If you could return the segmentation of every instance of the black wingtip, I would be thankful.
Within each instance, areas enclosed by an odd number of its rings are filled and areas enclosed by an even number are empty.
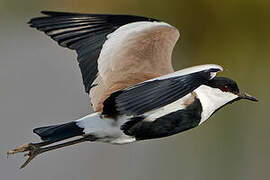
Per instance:
[[[36,27],[33,24],[34,21],[37,20],[44,19],[42,18],[55,17],[68,16],[81,15],[78,13],[72,13],[66,12],[50,11],[44,10],[39,12],[42,14],[47,16],[45,16],[37,17],[33,18],[26,23],[31,25],[29,26],[32,27]]]
[[[53,11],[43,10],[39,13],[46,15],[52,15],[58,13],[57,11]]]
[[[52,12],[55,12],[53,11],[41,10],[43,11],[40,11],[41,14],[48,15]]]
[[[79,15],[83,15],[81,13],[77,13],[67,12],[54,11],[50,11],[44,10],[40,12],[42,13],[40,14],[43,14],[49,16],[70,16]]]
[[[222,71],[222,69],[216,68],[212,68],[208,70],[211,72],[217,72]]]

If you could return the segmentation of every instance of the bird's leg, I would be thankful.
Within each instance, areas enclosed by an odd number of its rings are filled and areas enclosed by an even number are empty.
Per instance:
[[[19,146],[12,150],[8,151],[7,155],[9,156],[9,155],[18,153],[23,152],[29,152],[23,155],[25,156],[29,156],[29,157],[26,161],[20,168],[23,168],[32,160],[38,155],[45,152],[57,149],[79,143],[87,141],[93,141],[92,136],[86,136],[84,137],[70,141],[63,143],[46,147],[42,148],[40,147],[46,146],[55,142],[46,141],[38,143],[32,143],[26,144]]]
[[[8,155],[17,154],[15,153],[25,152],[29,151],[29,154],[25,154],[25,156],[30,154],[31,152],[33,155],[33,151],[34,152],[41,147],[54,143],[55,142],[49,141],[43,141],[45,142],[35,143],[31,143],[25,144],[18,146],[14,149],[7,152],[8,157],[10,156]]]

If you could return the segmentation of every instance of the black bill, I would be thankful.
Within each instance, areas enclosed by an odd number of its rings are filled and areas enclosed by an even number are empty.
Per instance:
[[[245,99],[253,101],[258,102],[258,99],[244,92],[241,92],[240,91],[239,96],[241,99]]]

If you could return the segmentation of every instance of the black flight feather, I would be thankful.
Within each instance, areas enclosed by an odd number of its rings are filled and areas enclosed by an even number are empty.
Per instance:
[[[216,72],[220,70],[212,68],[212,69],[205,70],[184,75],[180,76],[172,77],[165,79],[158,79],[156,80],[143,82],[125,89],[118,92],[119,96],[114,96],[115,105],[117,110],[120,114],[133,115],[141,115],[146,112],[162,107],[171,103],[183,97],[211,79],[211,72]]]

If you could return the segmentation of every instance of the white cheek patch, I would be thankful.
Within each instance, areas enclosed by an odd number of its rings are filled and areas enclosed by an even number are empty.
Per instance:
[[[195,91],[202,105],[203,110],[201,116],[201,120],[200,124],[207,120],[215,111],[215,110],[219,108],[225,104],[237,98],[238,96],[232,93],[228,92],[224,92],[219,89],[215,88],[208,87],[208,86],[203,85],[198,88]]]

